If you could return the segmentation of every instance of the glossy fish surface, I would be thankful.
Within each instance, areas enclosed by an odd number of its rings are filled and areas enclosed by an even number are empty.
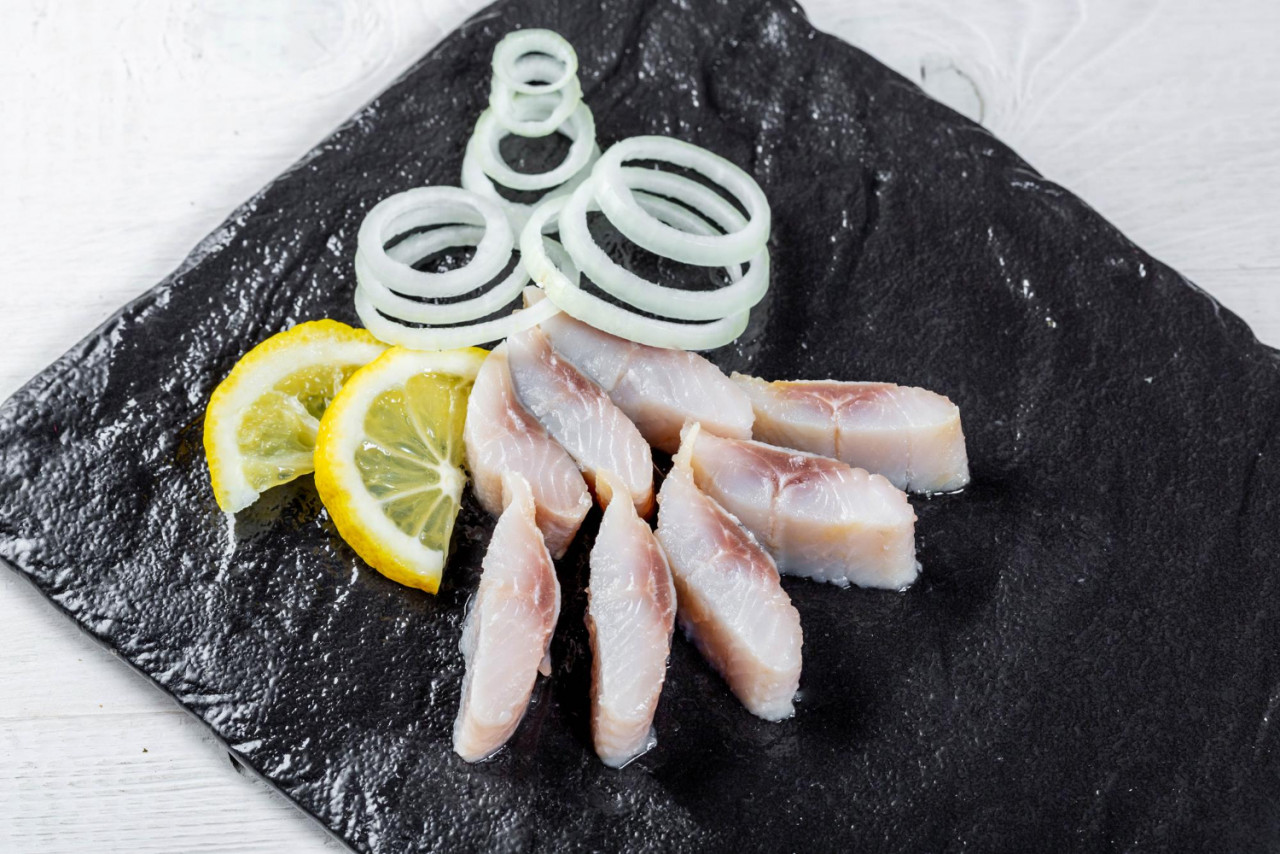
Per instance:
[[[506,345],[502,344],[493,350],[480,369],[470,394],[464,431],[467,464],[477,499],[490,514],[497,516],[502,512],[503,475],[510,472],[520,474],[529,483],[536,508],[536,518],[552,557],[562,557],[591,506],[591,498],[578,466],[569,455],[524,408],[516,397],[509,373]]]
[[[918,573],[914,536],[915,514],[904,493],[884,478],[827,457],[798,452],[750,440],[727,439],[702,431],[696,425],[687,429],[680,454],[687,456],[696,484],[734,515],[762,542],[783,572],[842,585],[901,589],[913,583]]]
[[[925,389],[886,383],[833,381],[767,381],[736,373],[731,378],[749,397],[755,413],[754,438],[768,443],[835,458],[854,466],[883,476],[900,489],[924,493],[953,491],[964,486],[971,480],[959,408],[946,397]]]

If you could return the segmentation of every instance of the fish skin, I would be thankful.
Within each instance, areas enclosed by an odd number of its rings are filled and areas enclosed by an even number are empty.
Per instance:
[[[649,516],[654,506],[652,454],[648,445],[636,427],[602,390],[569,362],[555,353],[545,333],[535,327],[508,338],[508,364],[517,398],[576,462],[602,505],[606,507],[611,497],[609,489],[596,481],[596,473],[601,470],[613,471],[626,486],[631,499],[641,517]]]
[[[511,474],[504,481],[507,505],[499,518],[482,565],[481,579],[464,623],[460,647],[466,662],[459,709],[453,730],[453,749],[468,763],[484,760],[502,747],[512,735],[526,712],[538,672],[546,672],[550,643],[560,608],[560,590],[551,558],[536,522],[534,499],[528,483],[519,475]]]
[[[620,768],[650,747],[652,723],[665,678],[676,612],[676,593],[667,558],[651,529],[626,502],[611,502],[603,515],[590,557],[590,574],[586,620],[592,646],[592,729],[595,752],[608,767]],[[614,477],[610,472],[600,472],[602,480]]]
[[[695,424],[687,429],[680,454],[686,455],[696,484],[742,522],[764,545],[782,572],[837,584],[896,589],[908,587],[918,575],[914,537],[915,514],[905,494],[884,478],[827,457],[785,449],[752,440],[727,439],[702,431]]]
[[[561,312],[540,324],[556,352],[603,389],[613,402],[630,418],[650,445],[669,454],[677,452],[680,432],[686,422],[698,421],[708,430],[724,436],[751,438],[754,415],[749,397],[716,366],[698,353],[643,345],[606,333]],[[526,305],[545,298],[540,288],[525,288]]]
[[[506,343],[494,348],[480,369],[470,394],[463,435],[468,465],[475,493],[482,506],[495,517],[503,511],[503,475],[508,472],[520,474],[529,482],[535,502],[537,523],[544,536],[548,550],[555,559],[562,557],[576,534],[592,503],[587,486],[577,465],[569,455],[523,407],[516,396],[508,368]]]
[[[678,619],[685,634],[694,642],[705,659],[723,676],[734,694],[752,714],[772,722],[794,715],[794,700],[801,676],[803,635],[798,614],[782,585],[776,566],[765,549],[723,508],[696,487],[687,463],[678,457],[659,494],[658,538],[668,558],[677,590]]]
[[[925,389],[884,383],[828,381],[768,381],[735,373],[731,379],[749,396],[755,412],[754,438],[769,443],[836,458],[853,466],[886,476],[897,488],[920,493],[948,492],[962,488],[971,480],[959,409],[947,397]]]

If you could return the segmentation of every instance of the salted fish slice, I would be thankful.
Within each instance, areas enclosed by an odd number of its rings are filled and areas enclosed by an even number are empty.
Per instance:
[[[513,473],[503,480],[507,504],[498,520],[483,562],[480,582],[464,624],[460,647],[466,662],[460,704],[453,731],[454,751],[468,763],[483,760],[501,748],[515,731],[528,706],[538,672],[549,673],[548,650],[560,609],[560,591],[552,561],[537,524],[533,494],[525,478]]]
[[[678,449],[680,431],[687,421],[698,421],[708,430],[724,436],[750,438],[754,416],[748,396],[716,366],[698,353],[643,345],[606,333],[561,312],[540,324],[557,353],[606,391],[612,401],[630,418],[652,447],[673,454]],[[545,298],[540,288],[526,288],[526,304]]]
[[[546,334],[536,327],[508,338],[508,363],[516,395],[524,407],[570,455],[593,486],[602,505],[607,505],[612,496],[608,487],[596,481],[596,473],[602,470],[614,471],[619,482],[626,485],[629,496],[641,517],[648,516],[653,507],[653,468],[651,450],[636,427],[599,387],[553,350]]]
[[[586,620],[592,645],[592,730],[595,749],[604,764],[620,768],[651,746],[651,726],[665,678],[676,609],[676,594],[666,556],[647,523],[640,519],[629,502],[612,502],[604,512],[591,554]],[[617,479],[612,473],[601,471],[600,480]],[[613,491],[625,490],[623,483],[612,483]]]
[[[696,485],[732,513],[761,541],[783,573],[808,577],[844,586],[851,582],[866,587],[902,589],[914,582],[918,572],[914,539],[915,514],[905,494],[886,479],[828,457],[789,450],[756,441],[720,438],[691,425],[685,432],[680,454],[687,457]]]
[[[767,381],[736,373],[731,378],[749,397],[755,412],[754,439],[830,457],[887,477],[897,488],[923,493],[952,491],[963,487],[971,479],[959,408],[946,397],[925,389],[884,383],[823,381]]]
[[[508,367],[507,347],[505,343],[495,348],[482,365],[470,394],[464,431],[467,462],[477,499],[487,511],[497,517],[503,510],[503,475],[509,472],[522,475],[531,487],[536,509],[537,522],[553,559],[562,557],[591,507],[591,498],[578,466],[569,455],[524,408],[516,397]]]
[[[669,560],[677,591],[679,621],[682,629],[748,710],[763,719],[774,721],[792,716],[801,672],[802,633],[798,614],[781,585],[777,568],[768,554],[731,515],[697,487],[682,451],[660,489],[657,536]]]

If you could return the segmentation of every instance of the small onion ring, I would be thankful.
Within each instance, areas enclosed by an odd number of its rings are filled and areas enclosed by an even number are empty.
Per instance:
[[[694,291],[663,286],[645,279],[617,263],[595,243],[588,230],[587,214],[598,206],[593,195],[597,189],[594,171],[592,179],[577,188],[559,214],[561,240],[579,268],[601,289],[640,310],[664,317],[685,320],[716,320],[751,308],[763,298],[769,286],[769,252],[763,247],[750,259],[750,267],[745,276],[728,267],[731,283],[711,291]],[[724,229],[744,228],[746,221],[736,209],[710,188],[682,176],[649,169],[623,169],[623,179],[629,188],[669,197],[688,204],[706,217],[690,228],[688,220],[677,221],[658,215],[651,202],[644,202],[645,214],[668,226],[681,226],[686,233],[711,234],[715,232],[707,223],[707,219]]]
[[[509,200],[499,194],[493,182],[483,173],[469,143],[462,165],[461,182],[463,188],[496,202],[506,215],[514,232],[519,235],[536,205]],[[590,169],[585,167],[565,184],[548,192],[538,203],[553,195],[566,194],[588,179],[590,174]],[[600,156],[600,150],[597,145],[593,150],[591,164]],[[548,227],[554,231],[555,223],[549,223]]]
[[[573,276],[568,275],[553,262],[543,245],[542,231],[557,218],[568,200],[566,196],[557,196],[543,202],[534,210],[520,236],[521,260],[533,280],[543,287],[548,299],[541,301],[553,303],[570,315],[603,331],[640,343],[668,349],[707,350],[728,344],[744,331],[749,320],[749,309],[709,323],[685,324],[645,317],[607,302],[581,289],[576,269]]]
[[[411,327],[380,314],[362,286],[357,286],[355,300],[357,314],[367,329],[379,339],[387,343],[423,350],[444,350],[472,346],[501,339],[533,327],[558,313],[560,309],[549,299],[541,300],[521,308],[509,315],[477,324],[443,327]],[[579,275],[565,251],[558,243],[544,237],[538,246],[544,257],[552,257],[569,272],[575,281]]]
[[[517,92],[527,94],[541,94],[553,92],[563,87],[578,73],[578,58],[571,44],[556,32],[546,29],[526,29],[508,33],[496,46],[493,54],[492,65],[494,78],[504,82]],[[516,61],[531,54],[546,54],[559,62],[564,67],[559,77],[542,85],[521,81]]]
[[[401,294],[440,298],[464,294],[495,278],[508,265],[514,245],[514,233],[501,208],[491,200],[461,188],[432,186],[412,189],[386,198],[373,207],[364,218],[357,236],[357,260],[362,259],[369,273],[389,288]],[[423,272],[393,258],[385,247],[386,242],[410,229],[436,225],[478,225],[482,223],[485,229],[471,260],[465,266],[439,273]]]
[[[745,263],[766,245],[770,234],[770,208],[762,190],[750,175],[729,161],[698,146],[668,137],[638,136],[623,140],[607,150],[592,170],[598,185],[595,195],[609,221],[632,242],[658,255],[697,266],[720,266],[730,262]],[[644,211],[633,195],[621,171],[623,161],[640,159],[664,162],[693,170],[734,195],[747,210],[748,221],[745,227],[729,234],[701,235],[687,233],[662,223]]]
[[[466,322],[494,313],[515,299],[529,280],[521,263],[504,279],[478,296],[463,301],[441,304],[423,303],[401,296],[385,286],[369,269],[364,259],[357,253],[355,263],[356,281],[371,304],[381,312],[398,321],[440,325]],[[410,265],[434,253],[453,247],[478,245],[484,230],[473,226],[454,226],[414,235],[387,251],[397,260]]]
[[[572,114],[582,100],[582,90],[580,82],[575,75],[563,88],[546,95],[530,95],[517,93],[507,84],[496,77],[492,82],[489,101],[495,120],[507,133],[528,138],[547,136],[556,131]],[[545,109],[545,105],[551,103],[552,98],[556,99],[553,107],[545,117],[538,119],[520,115],[520,107],[532,102]],[[530,67],[537,69],[537,64],[529,63]]]
[[[410,327],[384,316],[378,312],[363,289],[357,287],[355,298],[356,312],[365,327],[377,338],[385,343],[423,350],[446,350],[472,346],[502,339],[537,325],[555,314],[559,310],[550,299],[540,301],[529,307],[519,309],[510,315],[477,324],[443,327]]]
[[[594,119],[589,108],[580,102],[565,123],[556,130],[573,140],[569,152],[557,167],[547,172],[534,174],[516,172],[503,160],[499,147],[502,134],[491,107],[482,112],[475,126],[472,139],[476,142],[475,153],[481,168],[489,178],[501,185],[516,190],[543,190],[562,185],[585,167],[591,158],[595,143],[595,130]]]

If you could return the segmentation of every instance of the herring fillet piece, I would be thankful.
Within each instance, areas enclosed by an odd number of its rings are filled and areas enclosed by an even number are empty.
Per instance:
[[[792,716],[801,672],[802,633],[799,616],[782,586],[774,561],[745,529],[724,509],[695,486],[687,461],[678,456],[660,491],[657,536],[669,560],[677,591],[678,619],[685,634],[692,639],[706,660],[723,676],[732,691],[750,712],[771,722]]]
[[[464,624],[460,645],[466,663],[459,708],[453,731],[453,750],[467,762],[477,762],[495,753],[512,736],[527,708],[538,672],[548,673],[548,649],[560,609],[560,591],[552,561],[536,522],[534,500],[529,484],[520,475],[512,474],[503,479],[507,505],[498,520],[483,562],[480,582]]]
[[[606,333],[561,312],[540,324],[556,352],[603,389],[613,402],[631,419],[645,439],[657,449],[674,454],[678,448],[680,432],[686,422],[698,421],[708,430],[724,436],[751,438],[754,415],[749,397],[715,365],[697,353],[643,345]],[[525,288],[526,305],[545,298],[540,288]]]
[[[593,486],[602,505],[607,505],[612,497],[608,487],[596,481],[596,473],[604,469],[615,473],[618,482],[625,484],[631,500],[641,517],[647,517],[653,509],[653,467],[651,451],[636,427],[599,387],[554,351],[545,333],[535,327],[508,338],[508,364],[517,398],[575,461]]]
[[[476,495],[482,506],[495,517],[503,511],[503,474],[512,472],[522,475],[530,485],[536,508],[536,518],[551,556],[557,559],[563,556],[591,506],[590,494],[577,465],[569,455],[522,406],[516,397],[509,373],[506,343],[494,348],[481,367],[470,394],[463,433],[468,467]]]
[[[900,589],[910,585],[918,575],[914,537],[915,514],[905,494],[886,479],[828,457],[784,449],[756,441],[720,438],[693,425],[686,429],[680,454],[687,457],[696,485],[722,505],[762,542],[783,573],[844,585]]]
[[[749,396],[755,413],[754,438],[769,443],[836,458],[852,465],[884,476],[900,489],[924,493],[954,491],[966,485],[971,479],[959,408],[946,397],[925,389],[884,383],[827,381],[768,381],[735,373],[731,378]]]
[[[665,678],[676,612],[676,593],[666,556],[648,524],[638,517],[629,502],[611,502],[604,512],[591,553],[586,620],[592,647],[592,733],[596,753],[606,765],[618,769],[650,747],[652,723]],[[599,472],[601,480],[615,477],[609,472]],[[622,484],[613,484],[614,491],[626,489]]]

